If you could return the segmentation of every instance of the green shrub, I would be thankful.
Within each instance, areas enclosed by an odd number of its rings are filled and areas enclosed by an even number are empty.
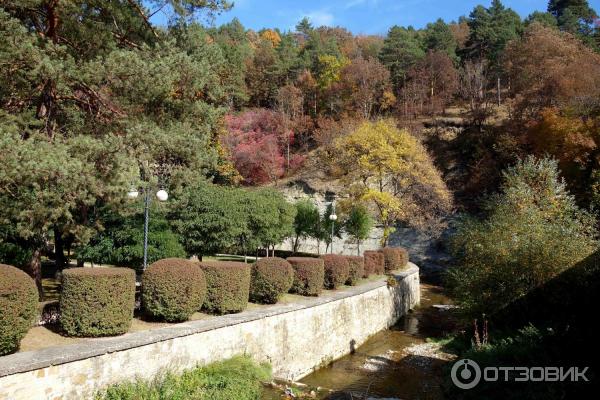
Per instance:
[[[477,318],[482,314],[491,315],[524,296],[533,290],[548,284],[553,278],[576,265],[598,249],[596,217],[585,210],[579,208],[574,198],[569,194],[560,174],[556,161],[547,159],[537,160],[531,156],[503,172],[504,179],[500,193],[488,199],[484,205],[487,212],[480,218],[465,216],[459,220],[449,246],[456,264],[447,273],[447,285],[462,314],[467,318]]]
[[[204,309],[209,312],[220,314],[239,312],[245,309],[249,299],[250,275],[250,265],[239,262],[200,262],[199,264],[204,272],[207,286],[207,295],[204,304]]]
[[[334,254],[327,254],[320,257],[324,262],[324,268],[325,272],[324,281],[324,287],[328,289],[336,289],[340,286],[344,285],[347,280],[348,280],[350,272],[350,268],[348,260],[345,256]]]
[[[144,243],[143,230],[139,229],[144,224],[143,209],[136,214],[124,217],[117,214],[110,214],[105,221],[105,229],[94,237],[89,243],[78,251],[78,258],[98,264],[105,264],[125,266],[137,269],[141,272],[141,267],[143,263],[143,249]],[[152,209],[152,217],[149,221],[148,246],[148,264],[163,259],[185,257],[186,253],[180,242],[180,236],[172,231],[168,221],[159,209]],[[152,208],[158,207],[156,203]]]
[[[36,286],[33,280],[24,272],[14,267],[8,265],[0,264],[0,355],[7,354],[17,350],[21,340],[32,325],[37,314],[38,294]]]
[[[250,290],[250,300],[256,302],[270,304],[276,303],[283,294],[289,291],[293,283],[294,271],[289,262],[281,258],[274,257],[259,259],[252,267]]]
[[[384,257],[385,272],[401,269],[407,266],[409,259],[407,250],[401,247],[386,247],[380,250]]]
[[[32,250],[25,247],[15,243],[13,243],[3,237],[1,230],[0,233],[0,264],[7,263],[19,267],[27,265],[31,259],[32,255]]]
[[[62,290],[60,301],[61,313],[60,320],[62,328],[69,336],[89,337],[118,335],[126,333],[130,327],[133,316],[135,301],[135,270],[124,268],[74,268],[63,271]]]
[[[345,283],[349,285],[356,285],[359,280],[364,276],[364,257],[360,256],[346,256],[349,266],[349,273],[347,281]]]
[[[291,291],[298,294],[306,296],[317,296],[321,293],[324,283],[324,261],[318,258],[302,257],[291,257],[286,260],[292,265],[294,272],[294,280]]]
[[[184,372],[180,375],[168,374],[163,378],[155,381],[140,381],[119,384],[111,387],[96,396],[96,400],[139,400],[143,399],[162,400],[184,399],[197,400],[260,400],[262,395],[262,382],[271,380],[271,368],[266,364],[258,365],[248,357],[239,356],[228,360],[211,364],[207,366],[195,368]]]
[[[376,251],[364,251],[364,277],[367,278],[370,274],[380,275],[385,272],[385,261],[383,253]]]
[[[242,251],[263,246],[268,243],[280,243],[293,232],[293,223],[296,210],[279,191],[269,188],[253,190],[226,187],[214,184],[202,183],[186,188],[179,197],[172,218],[173,226],[181,236],[183,245],[189,254],[205,255],[234,250]]]
[[[191,315],[200,309],[204,302],[206,295],[206,283],[203,271],[195,263],[185,259],[171,258],[157,261],[148,267],[143,275],[142,294],[142,301],[145,311],[154,317],[170,322],[176,322],[188,320]]]

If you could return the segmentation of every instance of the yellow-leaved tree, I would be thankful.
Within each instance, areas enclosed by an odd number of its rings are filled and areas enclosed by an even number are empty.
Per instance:
[[[441,219],[452,209],[452,197],[423,145],[406,130],[398,129],[393,120],[386,119],[373,122],[364,122],[349,134],[338,138],[334,141],[335,155],[334,160],[335,166],[345,184],[348,197],[340,203],[343,208],[344,202],[353,204],[360,203],[365,204],[375,212],[378,221],[383,227],[382,245],[386,245],[398,222],[403,222],[411,226],[427,230],[439,228]]]
[[[270,42],[274,48],[278,47],[281,41],[281,38],[278,32],[274,30],[270,29],[264,29],[260,34],[261,39]]]

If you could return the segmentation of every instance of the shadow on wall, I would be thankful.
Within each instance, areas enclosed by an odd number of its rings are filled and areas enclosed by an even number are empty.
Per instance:
[[[415,293],[410,289],[410,282],[412,279],[412,275],[403,279],[396,278],[396,284],[393,286],[388,285],[389,290],[393,291],[393,296],[394,308],[396,312],[395,318],[397,319],[402,316],[407,314],[413,307],[417,302],[417,297]]]

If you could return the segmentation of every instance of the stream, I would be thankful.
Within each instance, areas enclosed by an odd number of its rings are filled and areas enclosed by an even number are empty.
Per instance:
[[[421,305],[400,320],[392,327],[375,335],[352,354],[344,357],[314,372],[300,381],[296,397],[286,396],[281,389],[267,388],[263,396],[263,400],[269,400],[299,398],[313,398],[321,400],[360,400],[364,399],[409,400],[439,400],[444,398],[440,385],[442,381],[442,369],[445,363],[452,359],[452,355],[444,353],[436,344],[427,342],[426,338],[439,338],[452,331],[454,327],[453,319],[450,311],[436,305],[450,305],[451,303],[440,287],[421,284]]]

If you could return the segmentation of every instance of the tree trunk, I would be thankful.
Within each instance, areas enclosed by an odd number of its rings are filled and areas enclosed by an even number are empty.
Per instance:
[[[497,98],[498,106],[502,105],[501,104],[501,80],[499,76],[498,75],[497,82]]]
[[[288,131],[287,136],[287,168],[288,172],[290,168],[290,141],[291,139]]]
[[[42,249],[36,248],[33,252],[30,261],[28,265],[28,272],[30,276],[34,279],[38,292],[39,297],[39,301],[43,301],[44,295],[42,284],[41,258]]]
[[[62,270],[66,267],[67,261],[64,254],[64,242],[62,234],[57,228],[54,228],[54,240],[55,264],[58,269]]]

